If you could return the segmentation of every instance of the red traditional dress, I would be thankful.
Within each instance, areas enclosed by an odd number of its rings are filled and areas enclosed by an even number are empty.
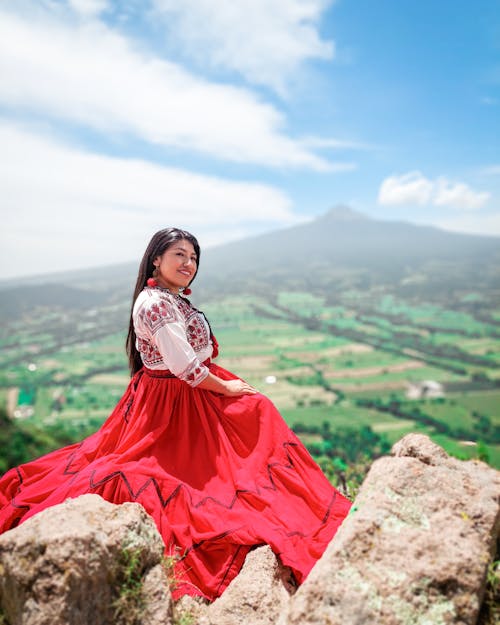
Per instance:
[[[177,555],[176,575],[181,581],[175,595],[190,594],[215,599],[239,571],[250,548],[268,543],[284,564],[290,566],[299,582],[303,581],[328,544],[350,509],[350,502],[331,485],[295,434],[290,430],[270,400],[261,394],[228,397],[196,387],[210,372],[225,380],[237,377],[209,360],[216,355],[216,344],[205,317],[184,298],[165,289],[145,287],[135,302],[133,314],[137,343],[144,365],[132,378],[122,398],[100,430],[82,442],[61,449],[9,471],[0,481],[0,531],[6,531],[45,508],[85,493],[96,493],[112,503],[139,502],[154,519],[166,545],[166,553]]]

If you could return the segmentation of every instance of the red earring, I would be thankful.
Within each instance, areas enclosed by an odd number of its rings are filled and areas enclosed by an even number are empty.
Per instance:
[[[189,287],[183,289],[183,295],[185,296],[189,296],[192,292],[192,291]]]
[[[156,279],[158,274],[158,268],[156,265],[153,271],[152,277],[148,279],[146,283],[149,287],[153,288],[158,286],[158,283]]]

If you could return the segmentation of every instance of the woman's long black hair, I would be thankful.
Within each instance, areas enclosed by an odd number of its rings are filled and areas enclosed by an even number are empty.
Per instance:
[[[130,371],[132,376],[142,367],[142,361],[139,353],[136,347],[136,335],[133,322],[133,310],[134,304],[139,294],[146,285],[148,278],[152,277],[154,269],[153,261],[159,256],[162,256],[166,250],[176,242],[182,240],[187,240],[192,244],[197,256],[197,270],[191,281],[192,282],[196,276],[199,267],[200,257],[200,248],[197,239],[189,232],[176,228],[169,228],[159,231],[154,234],[147,247],[139,267],[138,275],[132,300],[128,334],[126,341],[126,350],[128,355]]]

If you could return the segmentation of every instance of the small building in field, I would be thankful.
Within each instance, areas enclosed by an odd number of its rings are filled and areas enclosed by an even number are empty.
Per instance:
[[[433,380],[427,380],[423,381],[409,383],[406,393],[406,397],[410,399],[418,399],[435,398],[444,397],[444,390],[442,384]]]

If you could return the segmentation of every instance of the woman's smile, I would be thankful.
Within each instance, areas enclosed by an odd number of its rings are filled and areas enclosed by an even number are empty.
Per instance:
[[[184,288],[188,286],[196,274],[198,261],[196,253],[192,244],[186,240],[179,240],[168,248],[163,255],[156,258],[154,262],[156,269],[156,278],[160,286],[167,288],[174,293],[178,293],[180,288]]]

